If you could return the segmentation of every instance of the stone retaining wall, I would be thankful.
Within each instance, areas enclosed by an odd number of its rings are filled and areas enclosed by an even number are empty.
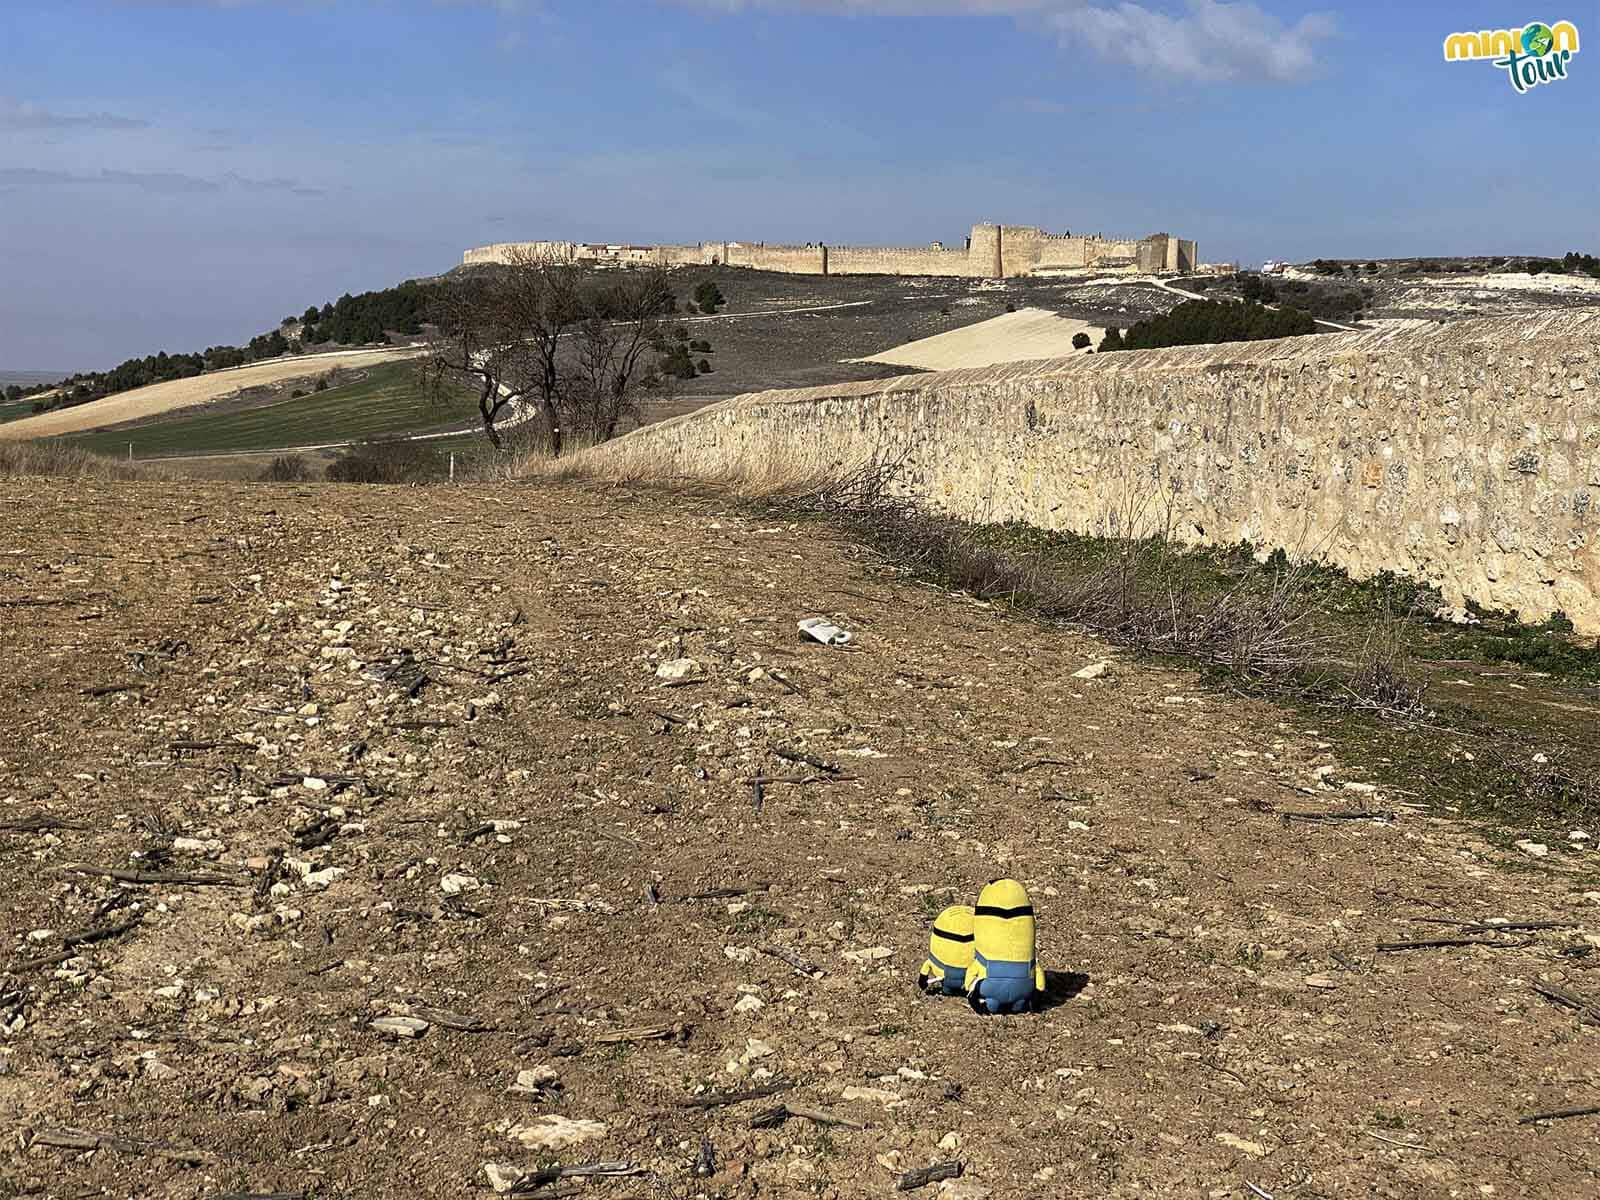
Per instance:
[[[1536,620],[1562,610],[1583,630],[1600,634],[1600,309],[1536,317],[1481,319],[1416,328],[1102,355],[901,377],[886,381],[750,394],[644,429],[592,452],[622,471],[710,478],[733,472],[846,470],[874,456],[905,457],[902,485],[930,506],[973,521],[1012,521],[1088,533],[1117,532],[1131,500],[1171,506],[1178,537],[1192,542],[1252,544],[1319,556],[1361,578],[1386,569],[1432,583],[1456,606],[1470,600]]]

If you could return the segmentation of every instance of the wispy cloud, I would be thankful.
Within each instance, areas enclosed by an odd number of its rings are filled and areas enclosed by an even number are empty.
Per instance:
[[[1079,5],[1044,15],[1043,21],[1066,46],[1084,45],[1110,61],[1122,62],[1153,74],[1203,82],[1261,79],[1276,82],[1295,81],[1312,73],[1317,66],[1316,45],[1336,32],[1332,16],[1312,13],[1290,26],[1246,0],[1230,3],[1219,0],[1190,0],[1185,14],[1174,16],[1132,2],[1110,7]]]
[[[164,170],[140,171],[105,168],[94,172],[80,172],[27,167],[0,167],[0,187],[41,187],[121,186],[157,194],[172,195],[216,193],[228,188],[257,192],[278,192],[308,197],[326,195],[325,189],[308,186],[296,180],[283,178],[255,179],[230,171],[219,177],[211,178]]]
[[[0,96],[0,129],[17,131],[110,130],[133,130],[149,128],[150,121],[103,112],[93,113],[66,113],[49,110],[38,105]]]
[[[1010,16],[1028,27],[1044,29],[1067,49],[1087,49],[1105,60],[1127,64],[1147,74],[1192,82],[1268,81],[1287,82],[1305,77],[1316,69],[1318,44],[1336,32],[1332,15],[1314,12],[1290,24],[1248,0],[1187,0],[1183,5],[1158,7],[1129,0],[1110,4],[1076,0],[665,0],[671,3],[733,14],[757,10],[784,10],[846,15],[980,17]]]

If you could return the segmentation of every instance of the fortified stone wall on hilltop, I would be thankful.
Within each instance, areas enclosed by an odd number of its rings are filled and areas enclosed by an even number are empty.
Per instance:
[[[1176,537],[1196,543],[1239,543],[1324,559],[1362,578],[1387,569],[1433,585],[1456,607],[1470,601],[1537,620],[1562,610],[1584,633],[1600,633],[1600,312],[1579,310],[1553,315],[1465,320],[1450,325],[1097,355],[900,377],[884,381],[750,394],[645,428],[587,453],[613,459],[620,474],[697,478],[775,472],[793,477],[846,471],[875,457],[903,463],[898,485],[925,504],[966,520],[1022,522],[1083,533],[1121,533],[1130,498],[1170,512]]]
[[[964,247],[946,247],[938,243],[917,247],[857,247],[810,244],[801,246],[731,241],[652,246],[546,241],[494,244],[465,251],[464,265],[505,263],[522,254],[615,265],[650,263],[669,266],[721,264],[790,273],[830,275],[877,274],[983,278],[1012,278],[1059,270],[1124,269],[1145,273],[1194,271],[1198,261],[1196,243],[1161,233],[1139,240],[1049,234],[1033,226],[974,225]]]

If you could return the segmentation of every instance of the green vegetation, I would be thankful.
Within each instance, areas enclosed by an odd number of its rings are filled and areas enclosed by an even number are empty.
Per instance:
[[[6,390],[10,401],[60,387],[59,394],[34,404],[34,413],[70,407],[127,390],[282,356],[297,347],[290,335],[296,318],[286,318],[281,326],[254,338],[244,347],[213,346],[200,353],[170,355],[165,352],[126,361],[108,371],[73,375],[58,385],[41,384],[27,389]],[[422,283],[406,282],[394,288],[352,296],[347,294],[332,303],[306,309],[297,344],[302,348],[317,344],[354,345],[388,341],[389,331],[409,336],[421,334],[424,310],[430,294]]]
[[[726,300],[714,280],[705,280],[696,286],[693,295],[694,302],[703,313],[714,314],[719,307],[726,304]]]
[[[451,427],[466,419],[472,411],[470,398],[458,390],[453,401],[442,405],[425,395],[413,364],[389,363],[368,369],[363,379],[297,399],[287,399],[242,411],[185,416],[135,428],[70,435],[59,440],[84,450],[113,455],[126,455],[128,442],[133,442],[137,458],[236,451],[243,452],[361,440],[395,434],[423,432]]]
[[[1575,251],[1569,253],[1562,259],[1562,264],[1567,272],[1587,275],[1596,278],[1600,278],[1600,258],[1587,254],[1582,254]]]
[[[1293,308],[1274,310],[1252,302],[1187,301],[1166,314],[1140,321],[1125,332],[1109,328],[1099,348],[1101,352],[1242,341],[1304,335],[1316,332],[1315,320],[1308,314]]]
[[[1280,550],[1261,563],[1250,546],[1184,549],[1163,536],[1097,539],[1018,525],[970,525],[911,510],[882,491],[894,468],[875,464],[833,486],[776,502],[787,516],[827,520],[914,576],[966,590],[1022,617],[1076,625],[1140,654],[1197,667],[1219,689],[1256,695],[1294,711],[1308,730],[1336,746],[1343,778],[1366,780],[1444,813],[1491,822],[1490,836],[1508,842],[1530,830],[1559,852],[1571,824],[1600,821],[1600,726],[1590,715],[1600,679],[1600,648],[1573,637],[1570,623],[1561,617],[1530,627],[1502,614],[1477,613],[1465,626],[1442,618],[1441,598],[1427,587],[1389,574],[1359,582],[1334,569],[1290,561]],[[1120,515],[1123,528],[1144,528],[1138,507]],[[1501,669],[1473,670],[1472,661]]]

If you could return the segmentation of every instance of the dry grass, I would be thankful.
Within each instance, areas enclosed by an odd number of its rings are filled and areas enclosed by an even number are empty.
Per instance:
[[[52,442],[0,442],[0,476],[49,476],[111,480],[145,480],[171,478],[170,473],[155,469],[143,464],[132,464]]]

